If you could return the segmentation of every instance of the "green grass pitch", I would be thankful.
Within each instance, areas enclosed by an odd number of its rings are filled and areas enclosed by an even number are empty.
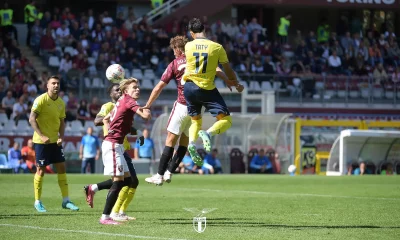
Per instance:
[[[134,216],[138,219],[119,226],[103,226],[98,223],[104,204],[107,191],[97,192],[93,209],[89,208],[85,202],[82,187],[86,184],[105,180],[103,175],[78,175],[68,174],[71,200],[81,208],[79,212],[72,212],[61,208],[61,198],[56,175],[46,175],[44,180],[42,201],[49,212],[42,214],[37,213],[33,206],[33,175],[0,175],[0,239],[8,240],[15,239],[73,239],[77,240],[122,239],[230,239],[386,239],[400,239],[400,178],[396,176],[367,176],[335,177],[313,176],[231,175],[200,176],[196,175],[174,176],[173,183],[158,187],[144,183],[144,175],[139,176],[140,184],[135,197],[128,211],[129,215]],[[195,215],[182,208],[218,208],[207,215],[207,227],[204,233],[195,233],[192,220]]]

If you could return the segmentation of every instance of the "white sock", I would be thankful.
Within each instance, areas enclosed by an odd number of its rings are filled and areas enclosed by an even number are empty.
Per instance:
[[[125,214],[121,209],[119,213],[120,214]]]
[[[39,204],[40,202],[40,200],[35,200],[35,204]]]
[[[159,174],[160,173],[155,174],[158,176],[156,177],[160,177],[159,178],[163,176]]]
[[[165,174],[170,174],[172,173],[168,170],[166,170]]]
[[[95,192],[99,191],[98,190],[98,188],[97,184],[93,184],[92,186],[91,184],[91,190]]]
[[[70,201],[69,197],[64,197],[63,200],[63,202],[69,202]]]
[[[105,214],[102,214],[101,218],[102,220],[109,219],[110,219],[110,216]]]

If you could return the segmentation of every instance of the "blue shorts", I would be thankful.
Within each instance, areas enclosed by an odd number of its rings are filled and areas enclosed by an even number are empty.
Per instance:
[[[40,144],[34,143],[34,148],[36,156],[36,165],[40,167],[49,166],[47,165],[58,163],[65,162],[65,159],[62,146],[58,146],[57,143],[45,144]]]
[[[204,105],[205,109],[209,112],[215,117],[220,114],[230,115],[228,108],[224,100],[219,92],[217,88],[215,88],[212,90],[206,90],[199,87],[194,83],[189,81],[185,83],[184,88],[184,95],[187,103],[188,113],[190,116],[194,116],[201,115],[201,110]]]
[[[127,164],[131,177],[136,178],[137,178],[137,176],[136,171],[132,162],[132,160],[128,153],[126,152],[124,152],[124,157],[127,163]]]

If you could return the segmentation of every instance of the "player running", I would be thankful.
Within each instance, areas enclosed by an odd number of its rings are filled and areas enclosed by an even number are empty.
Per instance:
[[[123,187],[116,203],[112,210],[111,217],[114,220],[118,221],[135,220],[135,218],[126,215],[125,212],[128,206],[133,199],[138,185],[139,183],[134,166],[133,165],[132,160],[127,152],[130,148],[130,144],[127,139],[127,137],[125,137],[123,144],[125,152],[124,153],[124,157],[127,163],[132,180],[131,185]],[[107,131],[104,126],[103,121],[104,117],[111,112],[115,104],[121,96],[121,92],[118,84],[112,84],[108,89],[108,93],[111,99],[111,101],[102,105],[100,112],[97,115],[94,121],[96,126],[103,126],[103,131],[105,137],[107,135]],[[90,207],[93,208],[93,204],[94,196],[96,192],[104,189],[110,189],[113,183],[111,178],[107,180],[96,184],[85,185],[84,192],[86,196],[86,200]],[[130,135],[136,135],[138,130],[131,128]],[[139,139],[141,146],[143,143],[143,135]]]
[[[191,122],[190,117],[187,110],[186,101],[183,94],[183,85],[181,85],[181,79],[184,73],[186,65],[186,59],[184,53],[184,49],[188,39],[183,36],[176,36],[170,40],[170,46],[173,51],[176,58],[170,63],[164,72],[159,83],[155,87],[152,92],[149,99],[143,109],[149,109],[160,94],[165,86],[174,78],[177,84],[178,97],[175,102],[168,121],[167,130],[168,131],[164,149],[160,159],[160,162],[157,174],[145,179],[146,182],[158,185],[162,185],[164,180],[170,184],[172,174],[182,160],[186,153],[187,152],[189,129]],[[216,74],[227,83],[228,87],[231,83],[221,69],[218,68]],[[179,138],[179,146],[174,156],[172,157],[176,143]]]
[[[48,165],[53,164],[57,171],[58,181],[63,200],[62,204],[62,208],[78,211],[78,207],[70,201],[66,172],[65,160],[62,145],[64,136],[65,126],[64,120],[66,116],[65,109],[65,103],[58,95],[60,87],[60,79],[56,76],[52,76],[47,79],[47,92],[36,98],[33,104],[30,116],[29,121],[34,130],[33,140],[35,153],[36,153],[36,162],[37,170],[34,179],[34,190],[35,200],[34,207],[39,212],[47,212],[41,201],[42,187],[44,174]]]
[[[112,110],[103,120],[104,125],[107,135],[102,144],[102,156],[104,168],[104,175],[112,176],[113,183],[109,191],[103,213],[100,219],[100,224],[112,225],[121,224],[113,220],[110,215],[113,207],[116,203],[118,197],[122,188],[126,186],[132,186],[132,180],[127,163],[124,158],[124,148],[123,143],[126,135],[130,133],[133,120],[135,113],[148,121],[151,117],[150,110],[147,109],[141,110],[136,100],[139,98],[140,92],[137,79],[131,78],[120,81],[120,89],[123,94],[119,99]]]
[[[195,164],[199,166],[203,166],[203,160],[197,152],[195,142],[199,135],[202,139],[204,147],[207,152],[211,152],[211,136],[223,133],[231,127],[232,121],[227,105],[216,87],[215,88],[214,80],[218,64],[222,65],[228,77],[234,84],[240,93],[244,88],[237,81],[236,76],[229,63],[225,49],[219,44],[207,39],[204,32],[204,26],[199,19],[193,18],[189,23],[188,28],[192,37],[194,40],[186,44],[185,49],[185,54],[187,62],[185,72],[182,78],[182,84],[184,84],[184,95],[187,103],[188,113],[191,117],[191,125],[189,131],[189,141],[188,150]],[[207,131],[201,130],[202,124],[202,118],[201,111],[203,105],[217,120]]]

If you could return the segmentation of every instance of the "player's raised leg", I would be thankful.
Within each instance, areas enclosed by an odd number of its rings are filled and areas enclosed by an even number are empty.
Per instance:
[[[113,183],[112,179],[108,179],[108,180],[95,184],[91,184],[84,186],[84,190],[86,201],[91,208],[93,208],[94,196],[96,192],[101,190],[108,189],[106,190],[110,189]]]

